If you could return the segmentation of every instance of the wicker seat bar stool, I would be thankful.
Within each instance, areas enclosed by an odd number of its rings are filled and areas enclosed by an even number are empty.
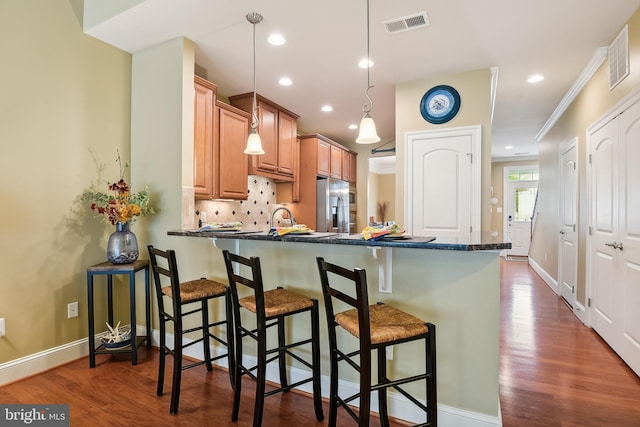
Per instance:
[[[258,427],[262,425],[264,402],[265,397],[291,389],[310,382],[312,383],[315,416],[318,421],[324,420],[321,396],[320,368],[319,321],[318,300],[281,287],[264,291],[260,261],[258,257],[247,258],[223,251],[232,296],[235,336],[235,385],[232,415],[232,421],[238,421],[241,392],[242,378],[245,374],[256,382],[256,390],[253,420],[253,426]],[[311,318],[311,337],[287,344],[285,330],[285,317],[308,312]],[[291,384],[287,378],[286,357],[293,358],[311,370],[310,376]],[[266,368],[268,363],[278,361],[280,387],[266,391]],[[243,339],[250,339],[257,343],[257,364],[243,360]],[[277,327],[277,346],[267,346],[267,330],[272,327]],[[292,350],[310,344],[310,361]],[[255,321],[242,322],[241,308],[255,315]],[[244,276],[234,271],[234,266],[243,271],[247,272]],[[239,297],[239,288],[245,296]]]
[[[317,263],[320,275],[327,317],[330,355],[330,398],[329,427],[336,426],[338,408],[342,407],[360,426],[369,426],[371,399],[371,391],[377,391],[380,421],[382,426],[389,426],[387,402],[387,389],[393,388],[422,410],[426,416],[424,422],[416,425],[436,427],[437,423],[436,350],[436,329],[434,324],[425,322],[409,314],[382,303],[369,305],[368,298],[366,270],[358,268],[351,270],[327,262],[321,257],[317,257]],[[424,373],[393,380],[388,378],[386,368],[386,347],[423,339],[425,346],[425,366]],[[360,387],[358,393],[347,397],[341,397],[338,393],[338,370],[339,362],[345,362],[360,373]],[[336,330],[339,326],[358,339],[358,350],[347,352],[338,348]],[[426,405],[404,390],[401,386],[416,381],[426,381]],[[377,350],[377,383],[372,384],[372,350]],[[341,301],[351,308],[339,313],[334,313],[334,299]],[[359,397],[359,409],[357,413],[348,404]],[[337,281],[341,278],[339,289],[330,285],[329,276]],[[355,290],[351,286],[351,281],[355,286]]]
[[[178,412],[182,371],[191,368],[205,364],[208,371],[214,370],[212,362],[227,357],[228,362],[231,386],[234,386],[233,368],[234,364],[231,301],[231,297],[228,287],[224,284],[203,278],[180,283],[175,250],[160,250],[148,244],[148,248],[156,290],[160,324],[160,352],[157,391],[158,397],[163,394],[166,355],[173,355],[173,367],[170,412],[173,416]],[[204,360],[183,364],[183,349],[202,342],[204,355]],[[209,301],[217,298],[223,298],[225,307],[225,319],[209,322]],[[188,316],[200,313],[200,323],[196,326],[185,329],[183,320]],[[174,335],[173,349],[168,346],[166,340],[166,325],[169,321],[173,323]],[[212,358],[211,351],[211,339],[226,347],[226,352]],[[202,332],[200,337],[188,343],[183,343],[183,336],[193,332]],[[213,334],[212,329],[216,331],[224,325],[226,340],[222,338],[220,332]],[[166,310],[165,297],[171,300],[172,311]]]

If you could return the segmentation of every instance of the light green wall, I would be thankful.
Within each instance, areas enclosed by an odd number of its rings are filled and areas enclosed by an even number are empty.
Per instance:
[[[405,137],[406,132],[476,125],[482,125],[482,148],[481,187],[481,207],[487,206],[490,198],[491,172],[491,101],[490,97],[491,87],[491,70],[483,69],[450,76],[442,76],[438,78],[430,78],[407,83],[398,84],[396,89],[396,216],[398,223],[403,224],[405,215],[404,209]],[[448,123],[441,125],[434,125],[427,122],[423,119],[419,111],[419,104],[424,93],[432,87],[441,84],[447,84],[457,89],[461,98],[461,107],[457,116]],[[490,218],[486,209],[481,209],[481,231],[488,231],[490,227]]]
[[[0,211],[0,265],[2,272],[0,283],[0,317],[5,318],[7,335],[0,339],[0,363],[69,343],[87,336],[86,267],[105,260],[106,241],[112,228],[93,218],[88,209],[78,205],[78,197],[98,177],[91,151],[105,166],[104,179],[116,180],[120,175],[115,161],[117,148],[128,159],[130,148],[130,80],[131,58],[129,54],[83,34],[80,21],[81,5],[67,0],[0,1],[0,55],[3,59],[0,75],[0,140],[2,144],[0,159],[0,190],[3,199]],[[79,318],[67,319],[67,303],[79,301]],[[98,330],[105,329],[103,303],[98,294]],[[126,311],[123,306],[115,315],[120,319]]]
[[[558,121],[542,140],[539,146],[539,165],[541,170],[539,188],[539,214],[531,244],[530,257],[556,280],[558,275],[559,188],[558,182],[560,178],[559,163],[559,147],[574,138],[578,137],[577,152],[578,156],[579,208],[577,229],[578,233],[578,273],[577,300],[584,305],[586,298],[586,245],[589,213],[586,167],[587,163],[586,130],[613,107],[640,86],[640,9],[628,21],[629,54],[630,58],[630,75],[610,92],[609,83],[608,60],[604,62],[592,78]]]

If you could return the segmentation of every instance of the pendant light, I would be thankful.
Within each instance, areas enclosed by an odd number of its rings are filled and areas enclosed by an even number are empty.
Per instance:
[[[369,114],[373,106],[373,102],[369,94],[369,90],[373,87],[370,83],[370,67],[371,65],[369,47],[369,0],[367,0],[367,9],[366,7],[367,22],[366,26],[367,30],[367,55],[366,59],[367,63],[367,86],[365,94],[370,103],[363,105],[363,109],[364,115],[360,124],[359,133],[355,143],[368,144],[379,142],[380,138],[377,134],[375,123],[373,119]]]
[[[246,15],[246,19],[252,24],[253,28],[253,104],[252,115],[251,132],[248,138],[247,145],[244,151],[245,154],[256,155],[260,155],[264,154],[264,150],[263,150],[260,137],[257,130],[259,125],[257,113],[256,90],[256,41],[255,26],[262,21],[263,17],[258,13],[253,12]]]

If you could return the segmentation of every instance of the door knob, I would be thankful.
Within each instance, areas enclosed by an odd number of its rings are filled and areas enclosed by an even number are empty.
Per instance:
[[[616,249],[618,249],[622,251],[623,250],[623,246],[622,242],[621,242],[617,244]]]
[[[611,247],[615,249],[618,249],[618,243],[614,241],[613,243],[605,243],[605,246],[607,246]]]
[[[565,234],[565,232],[566,231],[562,230],[559,232],[561,235]]]

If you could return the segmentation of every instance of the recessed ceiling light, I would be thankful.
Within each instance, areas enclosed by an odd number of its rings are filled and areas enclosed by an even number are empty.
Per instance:
[[[358,125],[356,124],[351,124],[347,127],[352,130],[358,129]]]
[[[358,63],[358,66],[363,69],[370,68],[374,65],[374,63],[371,59],[363,58],[365,59],[361,59]]]
[[[530,76],[527,81],[529,83],[536,83],[541,81],[544,80],[544,76],[537,74]]]
[[[329,105],[325,105],[320,109],[324,112],[329,112],[333,111],[333,108]]]
[[[509,145],[508,145],[504,147],[504,149],[509,150],[513,149],[513,146]]]
[[[282,35],[278,34],[273,34],[268,37],[268,42],[273,45],[278,46],[283,45],[286,41],[284,37]]]
[[[292,80],[290,78],[286,77],[283,77],[279,79],[279,84],[283,86],[289,86],[292,84]]]

